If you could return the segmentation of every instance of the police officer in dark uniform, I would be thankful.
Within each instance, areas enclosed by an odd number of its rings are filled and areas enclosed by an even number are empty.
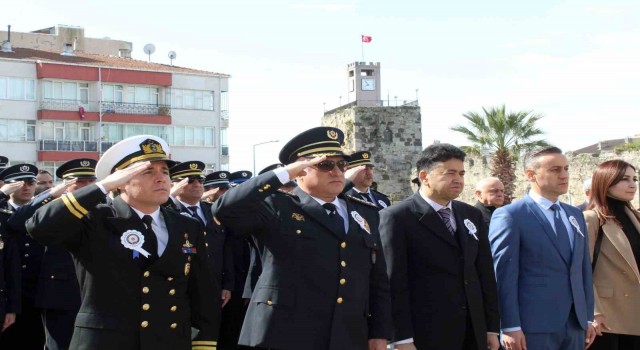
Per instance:
[[[9,159],[8,158],[4,156],[0,156],[0,172],[2,172],[6,167],[9,161]],[[8,195],[4,193],[1,189],[4,184],[4,183],[0,178],[0,204],[8,199]]]
[[[249,235],[233,234],[232,230],[226,228],[230,236],[228,237],[233,263],[234,282],[231,291],[231,297],[227,305],[222,311],[222,316],[219,346],[221,350],[234,350],[238,348],[238,341],[242,325],[246,311],[246,302],[243,298],[246,283],[249,271],[251,255],[251,243]],[[246,181],[252,177],[253,173],[247,170],[241,170],[230,173],[229,178],[230,191]]]
[[[365,200],[374,204],[380,209],[383,209],[391,205],[389,198],[384,194],[372,188],[373,180],[373,170],[374,166],[371,153],[367,151],[361,151],[351,154],[348,168],[353,170],[346,175],[354,185],[346,194]],[[355,171],[354,175],[350,177],[350,174]]]
[[[5,183],[5,188],[12,186],[9,199],[3,203],[1,208],[12,213],[7,222],[3,225],[6,233],[14,238],[20,257],[21,281],[21,313],[17,316],[15,324],[7,329],[0,337],[0,348],[4,349],[5,347],[19,345],[22,350],[42,349],[45,341],[44,331],[39,310],[35,305],[36,293],[39,275],[42,264],[42,258],[44,254],[44,247],[32,239],[27,233],[23,225],[13,223],[13,215],[18,209],[31,203],[35,192],[38,169],[32,164],[17,164],[6,168],[0,173],[0,177]]]
[[[255,347],[285,350],[386,350],[386,339],[391,336],[389,283],[378,231],[378,213],[373,204],[341,194],[345,184],[346,156],[341,148],[344,138],[342,131],[329,127],[318,127],[304,132],[287,143],[280,153],[280,161],[288,166],[259,175],[225,194],[215,205],[214,214],[222,224],[238,233],[250,232],[264,244],[263,270],[251,299],[240,337],[240,344]],[[298,187],[289,193],[278,191],[281,186],[297,177]]]
[[[174,200],[176,210],[183,215],[194,218],[204,226],[205,242],[209,267],[213,272],[219,286],[228,286],[230,279],[233,283],[233,263],[230,246],[225,244],[227,234],[224,228],[214,220],[211,214],[211,204],[201,200],[204,190],[203,184],[205,180],[204,172],[205,164],[199,161],[186,161],[176,165],[170,169],[170,176],[175,185],[182,187]],[[222,301],[219,306],[223,307],[229,301],[231,294],[229,287],[220,291]]]
[[[216,171],[205,176],[205,181],[203,185],[206,192],[203,195],[203,200],[210,203],[213,203],[229,189],[231,188],[229,182],[230,173],[227,171]]]
[[[17,246],[14,237],[8,234],[6,230],[6,224],[13,211],[5,208],[0,208],[0,322],[2,322],[2,332],[10,326],[16,321],[16,314],[20,312],[21,304],[20,258]],[[5,166],[9,159],[0,156],[0,166]],[[0,191],[0,195],[4,194]],[[8,199],[8,196],[4,198]]]
[[[42,312],[42,317],[46,338],[46,350],[64,350],[69,348],[74,328],[74,322],[80,306],[80,291],[72,258],[69,252],[61,246],[46,246],[36,296],[36,305]],[[56,172],[56,177],[63,180],[66,191],[71,192],[92,184],[96,181],[95,169],[97,161],[93,159],[81,158],[68,161],[61,165]],[[24,218],[25,222],[39,207],[39,200],[35,200],[31,214]],[[47,194],[50,201],[59,196],[54,189]],[[20,214],[20,210],[15,216]]]
[[[140,135],[123,140],[110,148],[96,165],[97,183],[66,194],[39,209],[27,223],[28,232],[42,244],[63,246],[72,253],[81,289],[81,307],[76,319],[70,349],[126,349],[215,350],[219,321],[214,294],[216,282],[206,264],[205,241],[200,225],[196,220],[160,207],[168,198],[170,187],[169,166],[174,164],[168,159],[169,147],[163,139],[149,135]],[[101,204],[109,191],[118,191],[118,196],[109,204]],[[192,326],[198,332],[192,341]]]

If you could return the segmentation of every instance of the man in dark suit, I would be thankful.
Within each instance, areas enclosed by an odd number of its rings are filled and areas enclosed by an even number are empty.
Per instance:
[[[36,242],[28,235],[24,226],[19,224],[15,225],[10,224],[13,216],[22,206],[27,206],[32,202],[36,187],[36,177],[39,170],[32,164],[17,164],[7,168],[0,173],[0,177],[5,183],[4,187],[10,195],[8,200],[3,203],[0,207],[6,211],[11,212],[11,216],[5,224],[4,229],[7,234],[13,237],[17,246],[20,258],[21,274],[21,312],[16,318],[16,322],[0,335],[0,349],[18,344],[26,350],[37,349],[42,349],[45,342],[44,330],[42,324],[40,311],[35,304],[39,274],[41,269],[44,252],[44,246]]]
[[[72,259],[68,251],[60,247],[50,246],[45,247],[35,293],[35,307],[40,310],[42,322],[45,333],[45,350],[59,350],[68,349],[73,332],[75,319],[80,305],[80,292]],[[68,161],[61,165],[56,172],[57,177],[63,179],[63,183],[52,188],[48,188],[48,183],[42,186],[47,187],[28,204],[18,209],[9,222],[11,229],[16,232],[23,231],[23,235],[28,237],[25,228],[26,221],[34,214],[37,209],[59,197],[65,192],[69,192],[79,189],[95,182],[95,172],[96,160],[82,158]],[[43,174],[42,170],[38,172],[39,180],[43,180]],[[32,241],[30,245],[40,245]]]
[[[488,229],[493,212],[504,204],[504,184],[496,177],[491,177],[480,180],[476,185],[475,195],[477,200],[474,206],[481,211],[487,229]]]
[[[377,208],[365,201],[342,195],[345,183],[346,157],[341,147],[345,135],[338,128],[318,127],[301,133],[286,144],[280,153],[280,161],[288,166],[267,172],[229,191],[215,205],[214,214],[223,224],[238,233],[250,233],[264,244],[263,270],[251,299],[240,337],[240,344],[249,346],[282,350],[384,350],[390,333],[389,283],[386,274],[386,266],[377,229],[378,221]],[[279,191],[279,187],[297,177],[298,187],[290,192]]]
[[[380,209],[383,209],[391,205],[389,198],[384,194],[376,190],[372,187],[373,181],[373,173],[374,165],[372,161],[372,154],[367,151],[360,151],[350,155],[349,165],[348,166],[349,170],[345,176],[351,180],[353,187],[346,192],[346,194],[365,200],[374,204]],[[349,175],[353,172],[353,176]]]
[[[464,164],[465,153],[457,147],[447,144],[435,144],[424,149],[416,165],[421,186],[419,192],[405,200],[380,212],[380,230],[390,278],[394,326],[395,349],[418,349],[477,350],[498,349],[499,316],[495,279],[487,234],[481,213],[470,205],[455,200],[463,190],[465,173]]]
[[[81,289],[81,302],[70,349],[179,349],[215,349],[220,314],[216,311],[216,280],[206,265],[205,242],[200,224],[195,220],[160,207],[168,199],[170,187],[169,168],[169,148],[164,140],[151,135],[141,135],[126,139],[112,146],[102,157],[95,168],[99,182],[66,194],[39,209],[27,223],[28,232],[42,244],[62,246],[72,253]],[[101,204],[109,191],[117,191],[118,195],[110,204]],[[199,331],[192,341],[192,326]]]
[[[578,350],[590,345],[595,337],[595,330],[592,324],[594,316],[594,299],[588,238],[584,218],[580,210],[559,201],[559,197],[568,191],[569,176],[567,159],[557,147],[550,146],[532,151],[525,156],[525,172],[532,189],[525,198],[498,209],[494,212],[489,231],[498,286],[501,315],[502,341],[507,350],[535,349],[558,350]]]

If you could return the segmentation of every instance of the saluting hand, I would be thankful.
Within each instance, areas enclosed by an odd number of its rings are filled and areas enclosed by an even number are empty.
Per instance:
[[[303,158],[293,163],[286,165],[285,168],[289,174],[289,180],[293,180],[297,177],[306,175],[305,169],[309,167],[317,164],[323,161],[328,157],[325,156],[320,156],[313,158]]]
[[[65,193],[68,187],[76,183],[77,179],[74,179],[70,180],[66,180],[62,182],[62,183],[55,186],[50,190],[49,195],[55,198],[59,198],[61,195]]]
[[[218,186],[207,191],[205,191],[201,197],[201,200],[206,200],[211,196],[215,195],[220,189]]]
[[[361,165],[348,169],[345,173],[345,178],[353,182],[354,180],[358,175],[360,173],[364,170],[366,169],[366,165]]]
[[[185,178],[177,183],[173,183],[172,186],[170,193],[171,197],[175,198],[181,195],[184,190],[187,185],[188,187],[189,178]]]
[[[5,183],[0,189],[1,192],[8,196],[13,193],[15,192],[23,186],[24,182],[25,181],[16,181],[18,182],[9,183]]]
[[[134,177],[147,169],[152,162],[147,161],[134,164],[124,169],[118,170],[108,176],[104,179],[98,182],[100,184],[108,191],[114,190],[123,185],[124,185]]]
[[[2,331],[4,331],[5,330],[14,323],[15,323],[16,318],[16,314],[14,313],[7,313],[5,316]]]

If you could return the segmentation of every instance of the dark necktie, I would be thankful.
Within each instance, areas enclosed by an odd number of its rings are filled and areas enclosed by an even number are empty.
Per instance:
[[[330,203],[326,203],[322,205],[327,211],[329,211],[328,215],[332,222],[338,233],[345,234],[344,220],[343,219],[337,212],[337,208],[334,204]]]
[[[142,216],[142,220],[145,224],[146,228],[145,232],[143,233],[145,240],[143,247],[149,254],[148,258],[144,259],[142,255],[139,259],[140,263],[145,269],[147,267],[157,259],[158,255],[158,247],[157,238],[152,228],[152,224],[153,220],[151,216],[147,215]]]
[[[195,218],[204,226],[206,226],[202,219],[198,214],[198,207],[196,206],[189,206],[188,209],[190,210],[191,216]]]
[[[570,261],[572,252],[571,244],[569,238],[569,234],[563,221],[561,217],[560,207],[556,204],[552,204],[551,208],[554,212],[554,218],[555,230],[557,237],[561,253],[566,260],[566,261]]]
[[[452,225],[451,220],[451,211],[450,209],[445,207],[439,210],[438,213],[443,222],[451,234],[455,236],[455,230]]]

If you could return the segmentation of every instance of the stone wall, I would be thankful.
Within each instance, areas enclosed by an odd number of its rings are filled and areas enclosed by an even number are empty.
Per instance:
[[[367,150],[372,153],[375,166],[374,179],[377,183],[379,191],[388,195],[392,201],[400,201],[413,193],[410,183],[407,179],[411,176],[418,155],[422,149],[422,140],[420,108],[416,106],[403,106],[401,107],[354,107],[342,108],[326,113],[322,120],[322,125],[338,127],[345,132],[345,148],[347,152],[351,152]]]
[[[570,175],[569,192],[561,197],[561,201],[575,205],[581,204],[585,199],[582,187],[584,181],[591,176],[594,169],[601,163],[608,160],[617,159],[621,159],[630,163],[640,170],[640,152],[630,152],[617,155],[614,153],[567,155],[569,162],[569,171]],[[475,203],[475,185],[479,180],[490,176],[490,159],[485,161],[480,158],[468,158],[465,162],[466,175],[465,178],[465,188],[459,199],[471,204]],[[514,195],[515,198],[522,197],[525,193],[529,184],[525,177],[522,163],[520,161],[516,166],[516,174],[518,178]],[[636,198],[633,203],[636,208],[640,207],[637,193]],[[409,177],[405,181],[409,182]]]

